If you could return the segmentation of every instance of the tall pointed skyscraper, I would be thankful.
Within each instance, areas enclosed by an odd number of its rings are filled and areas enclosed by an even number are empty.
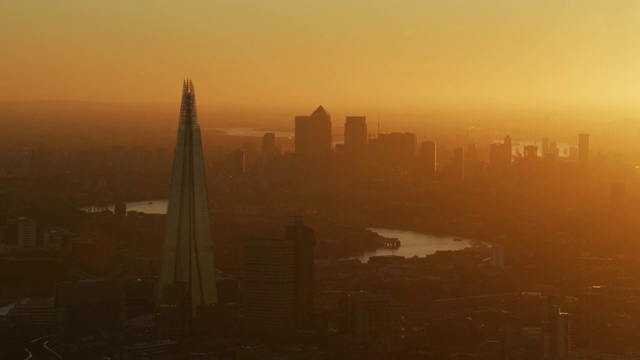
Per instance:
[[[216,282],[213,251],[210,227],[200,129],[197,116],[194,87],[192,81],[184,81],[177,141],[174,156],[171,185],[171,191],[168,208],[166,229],[163,246],[162,266],[159,281],[157,320],[158,337],[163,338],[183,338],[191,334],[193,320],[217,302]]]

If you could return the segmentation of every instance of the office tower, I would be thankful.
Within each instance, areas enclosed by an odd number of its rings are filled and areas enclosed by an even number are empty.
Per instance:
[[[262,142],[262,152],[264,156],[269,157],[270,157],[277,154],[277,150],[275,140],[275,133],[266,133],[263,135]]]
[[[453,172],[454,180],[459,181],[463,181],[465,176],[465,168],[464,147],[457,147],[454,151],[452,162],[453,168]]]
[[[556,157],[556,159],[559,155],[559,149],[557,145],[557,142],[553,141],[549,143],[549,152],[550,154],[554,154]]]
[[[478,160],[478,149],[477,144],[468,144],[467,148],[467,152],[466,161],[474,161]]]
[[[212,242],[209,223],[209,217],[200,131],[198,122],[193,82],[184,82],[177,140],[174,156],[170,195],[168,207],[166,232],[164,237],[159,289],[158,307],[156,320],[157,336],[163,339],[183,338],[189,335],[192,319],[217,303],[216,281]]]
[[[589,347],[597,347],[598,343],[601,343],[603,336],[608,330],[607,322],[610,315],[605,311],[606,307],[606,288],[601,286],[589,286],[583,293],[579,300],[580,321],[581,325],[579,329],[581,333],[582,341]]]
[[[512,158],[513,150],[511,137],[507,135],[504,140],[503,145],[504,143],[504,155],[506,159],[508,162],[508,166],[511,167]]]
[[[572,323],[570,318],[570,314],[562,311],[560,307],[555,307],[555,306],[550,309],[549,321],[544,324],[543,333],[543,358],[558,359],[568,358],[570,354],[572,337],[571,331]]]
[[[379,166],[384,169],[402,168],[406,169],[413,166],[417,147],[417,138],[416,134],[407,132],[403,133],[397,132],[392,133],[379,134],[377,139],[371,139],[369,142],[368,154],[371,159],[370,163]]]
[[[367,134],[367,125],[365,116],[347,116],[346,119],[344,134],[344,150],[347,156],[358,164],[362,164],[365,160],[367,148],[367,143],[368,139]]]
[[[6,228],[5,241],[7,248],[32,248],[36,246],[36,222],[34,219],[25,217],[20,217],[18,218],[7,220]]]
[[[331,130],[331,116],[321,105],[309,116],[295,116],[295,153],[303,157],[310,158],[321,158],[326,157],[331,154],[332,137]]]
[[[436,170],[437,164],[437,160],[436,141],[425,141],[421,143],[421,152],[426,170],[426,174],[427,178],[431,178],[435,177]]]
[[[295,322],[295,282],[296,278],[295,269],[295,244],[291,241],[279,239],[264,239],[252,238],[245,241],[244,296],[244,306],[245,330],[248,334],[281,337],[293,331]]]
[[[542,140],[542,144],[541,148],[542,152],[542,157],[544,158],[550,151],[549,138],[547,137],[543,137]]]
[[[24,299],[14,305],[9,311],[7,316],[24,325],[32,330],[50,333],[53,327],[54,313],[54,303],[53,299]]]
[[[313,230],[303,224],[302,217],[296,216],[291,225],[286,226],[285,235],[285,240],[294,242],[295,246],[295,325],[297,329],[305,330],[313,328],[313,302],[314,280],[314,251],[315,243]]]
[[[494,178],[503,179],[507,178],[511,170],[512,156],[512,142],[510,137],[507,135],[502,143],[497,142],[490,145],[490,161],[489,163],[491,172]]]
[[[582,133],[578,135],[578,164],[581,169],[588,169],[590,160],[590,138],[589,134]]]
[[[526,159],[537,160],[538,156],[538,147],[534,145],[526,145],[528,146],[524,146],[524,156]]]
[[[392,300],[390,295],[385,293],[378,293],[358,292],[347,295],[339,301],[337,310],[339,331],[343,334],[353,339],[368,343],[370,347],[380,351],[385,351],[392,350],[399,345],[399,326],[397,306]]]
[[[313,302],[314,280],[313,261],[314,245],[313,230],[303,225],[302,218],[296,217],[291,225],[285,227],[285,239],[248,239],[245,243],[244,299],[245,303],[245,329],[248,333],[268,337],[283,337],[295,330],[303,330],[312,328],[313,316]]]
[[[123,346],[125,323],[125,297],[122,284],[116,280],[86,280],[84,281],[57,283],[55,290],[55,309],[53,337],[61,349],[61,353],[65,359],[79,359],[73,354],[81,354],[93,351],[108,351],[100,354],[114,357],[113,353]]]

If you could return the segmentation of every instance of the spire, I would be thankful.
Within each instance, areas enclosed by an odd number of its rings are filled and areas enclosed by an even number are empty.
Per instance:
[[[187,78],[188,79],[183,80],[183,86],[182,101],[180,113],[180,124],[187,123],[197,123],[197,115],[195,97],[195,91],[193,83],[191,79]]]

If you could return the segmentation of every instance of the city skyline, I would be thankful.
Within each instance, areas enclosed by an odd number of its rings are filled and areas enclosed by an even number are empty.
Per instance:
[[[319,360],[386,359],[591,359],[626,360],[640,355],[640,145],[640,43],[640,2],[592,0],[308,0],[179,1],[129,2],[121,0],[10,1],[0,2],[2,54],[0,101],[0,328],[0,359],[315,359]]]

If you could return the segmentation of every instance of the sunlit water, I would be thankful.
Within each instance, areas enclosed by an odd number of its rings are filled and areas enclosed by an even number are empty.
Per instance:
[[[294,133],[290,131],[277,131],[263,130],[251,128],[203,128],[202,131],[215,131],[225,135],[232,136],[262,137],[266,133],[274,133],[276,137],[286,137],[286,138],[294,136]]]
[[[168,205],[168,200],[164,199],[158,200],[151,200],[131,202],[126,203],[127,206],[126,211],[132,211],[143,212],[149,214],[166,214]],[[82,210],[89,211],[93,210],[98,211],[104,210],[105,207],[84,207]],[[110,204],[106,206],[107,210],[114,211],[115,204]]]
[[[466,239],[462,239],[459,241],[454,241],[452,236],[437,236],[410,231],[380,228],[371,228],[369,229],[387,238],[398,238],[401,242],[401,246],[395,249],[385,248],[380,248],[373,251],[365,252],[362,256],[354,257],[364,262],[366,262],[370,256],[397,255],[407,257],[417,256],[422,257],[433,254],[438,251],[462,250],[471,246],[470,240]]]
[[[401,247],[394,249],[384,248],[380,248],[374,251],[365,252],[362,256],[353,257],[365,262],[372,256],[391,255],[397,255],[407,257],[417,256],[422,257],[433,254],[437,251],[460,250],[471,246],[470,240],[466,239],[459,241],[454,241],[452,236],[441,236],[429,235],[411,231],[380,228],[371,228],[369,229],[387,238],[398,238],[401,242]],[[163,199],[158,200],[151,200],[131,202],[127,202],[127,211],[134,211],[143,212],[149,214],[166,214],[169,200]],[[110,204],[105,207],[109,210],[114,211],[114,204]],[[103,211],[104,207],[93,209]],[[91,210],[87,207],[82,210]]]

